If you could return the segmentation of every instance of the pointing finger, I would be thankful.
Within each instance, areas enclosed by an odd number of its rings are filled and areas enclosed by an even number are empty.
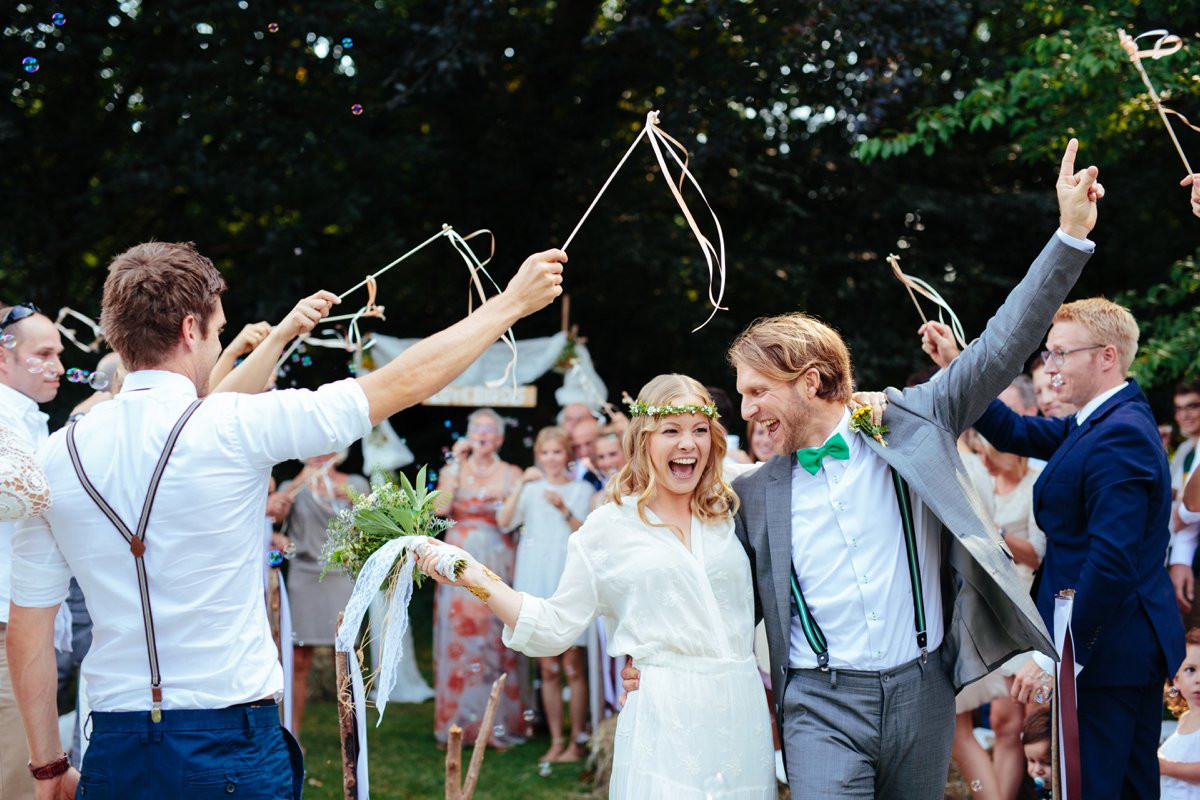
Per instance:
[[[1078,148],[1078,140],[1072,137],[1068,143],[1060,167],[1060,178],[1067,178],[1072,176],[1075,172],[1074,167],[1075,159]]]

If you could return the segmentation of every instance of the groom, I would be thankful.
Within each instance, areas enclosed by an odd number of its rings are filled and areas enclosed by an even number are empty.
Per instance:
[[[857,430],[848,411],[852,376],[848,350],[838,333],[802,313],[761,319],[740,335],[728,351],[742,399],[742,416],[768,430],[776,458],[733,484],[741,500],[736,530],[751,560],[759,606],[767,630],[774,697],[793,798],[942,798],[950,754],[955,692],[1024,650],[1054,651],[1038,613],[1013,568],[1012,556],[983,513],[956,450],[955,440],[1021,370],[1024,361],[1038,345],[1094,247],[1086,238],[1096,221],[1096,202],[1103,193],[1094,167],[1075,173],[1076,141],[1070,141],[1056,182],[1061,226],[979,338],[934,381],[900,391],[889,388],[884,444]]]

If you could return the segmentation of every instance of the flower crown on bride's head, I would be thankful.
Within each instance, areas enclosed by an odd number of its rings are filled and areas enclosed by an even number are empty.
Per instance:
[[[641,401],[636,401],[626,397],[625,402],[628,407],[630,416],[634,417],[643,415],[658,418],[671,415],[694,414],[702,414],[712,419],[719,419],[720,415],[715,404],[697,405],[693,404],[679,405],[649,405]]]

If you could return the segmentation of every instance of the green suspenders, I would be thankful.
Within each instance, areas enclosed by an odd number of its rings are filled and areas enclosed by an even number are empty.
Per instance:
[[[928,658],[926,621],[918,552],[912,514],[911,499],[908,486],[893,466],[891,472],[898,501],[904,535],[908,569],[912,589],[914,610],[914,626],[922,663],[926,663]],[[793,563],[791,567],[790,585],[797,607],[802,629],[809,644],[817,658],[819,668],[823,671],[829,671],[829,658],[827,641],[806,603],[801,592]]]

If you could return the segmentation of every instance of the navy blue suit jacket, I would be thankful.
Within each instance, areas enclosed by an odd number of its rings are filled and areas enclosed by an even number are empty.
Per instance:
[[[1137,383],[1131,381],[1077,426],[1074,417],[1059,419],[1021,416],[995,400],[974,427],[999,449],[1048,461],[1034,488],[1035,521],[1046,534],[1047,544],[1035,601],[1047,627],[1052,629],[1054,597],[1061,589],[1076,589],[1072,623],[1076,660],[1083,665],[1079,686],[1145,686],[1175,673],[1184,655],[1184,630],[1164,561],[1169,539],[1171,484],[1167,460],[1149,403]]]

